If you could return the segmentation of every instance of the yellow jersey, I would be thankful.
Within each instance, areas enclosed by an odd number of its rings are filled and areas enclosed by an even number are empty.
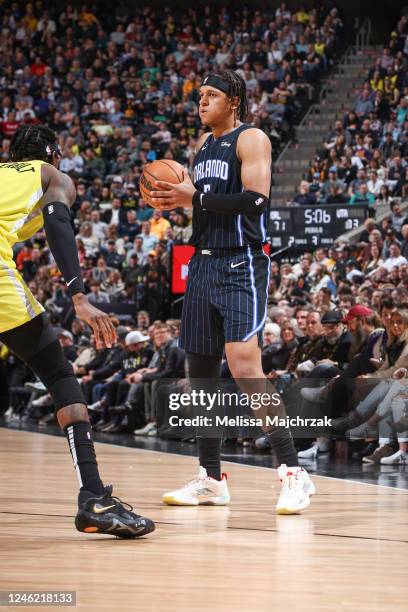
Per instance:
[[[0,322],[0,333],[14,328],[32,319],[44,310],[31,293],[16,268],[12,248],[15,243],[26,240],[35,234],[43,225],[43,218],[41,204],[43,193],[41,177],[41,167],[45,162],[37,160],[33,161],[0,163]]]

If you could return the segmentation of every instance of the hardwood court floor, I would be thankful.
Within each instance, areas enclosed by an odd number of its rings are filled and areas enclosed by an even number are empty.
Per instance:
[[[193,458],[100,444],[96,445],[102,475],[106,483],[115,483],[114,493],[157,522],[157,532],[140,540],[122,541],[106,536],[89,536],[76,532],[73,526],[77,492],[76,477],[65,439],[39,434],[0,428],[0,590],[76,590],[77,606],[85,610],[124,610],[182,612],[215,611],[340,611],[390,611],[407,609],[408,491],[314,476],[317,492],[309,509],[299,516],[275,516],[274,506],[279,488],[275,471],[234,464],[226,464],[233,501],[230,507],[208,508],[167,507],[160,503],[160,494],[195,476],[196,462]]]

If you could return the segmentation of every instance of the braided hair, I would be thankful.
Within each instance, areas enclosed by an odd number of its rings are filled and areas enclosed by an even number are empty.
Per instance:
[[[237,111],[238,117],[240,121],[244,121],[248,114],[248,103],[246,93],[246,84],[242,77],[233,70],[229,69],[219,70],[213,73],[226,81],[229,85],[230,90],[229,97],[239,97],[239,103]]]
[[[57,142],[56,134],[47,125],[35,124],[33,125],[21,125],[16,131],[11,139],[10,148],[10,161],[15,162],[26,160],[40,160],[51,163],[53,158],[54,153],[61,155],[61,151]]]

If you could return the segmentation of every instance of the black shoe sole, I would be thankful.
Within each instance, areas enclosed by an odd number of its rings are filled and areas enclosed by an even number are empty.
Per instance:
[[[122,519],[120,515],[109,513],[104,516],[100,516],[95,514],[79,510],[75,518],[75,525],[78,531],[90,534],[103,534],[112,535],[124,539],[134,539],[148,534],[155,530],[155,523],[149,519],[141,516],[137,523],[131,524]]]

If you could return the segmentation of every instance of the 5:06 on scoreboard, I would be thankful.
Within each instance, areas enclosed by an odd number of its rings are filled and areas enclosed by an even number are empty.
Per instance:
[[[303,247],[330,246],[338,236],[362,225],[368,214],[368,207],[364,205],[324,205],[326,206],[298,207],[284,207],[271,210],[270,215],[270,235],[272,248],[281,248],[286,246]]]

